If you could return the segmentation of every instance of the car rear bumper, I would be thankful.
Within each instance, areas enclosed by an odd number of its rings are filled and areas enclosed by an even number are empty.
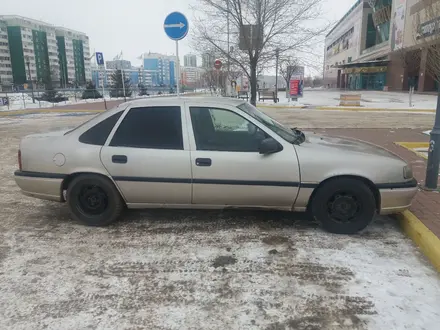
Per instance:
[[[53,174],[49,175],[44,173],[36,172],[16,171],[14,174],[15,180],[17,184],[20,188],[23,194],[28,196],[46,200],[61,202],[62,200],[61,187],[64,177],[64,175]]]
[[[403,212],[411,206],[412,201],[418,190],[417,182],[415,179],[410,182],[402,184],[401,186],[383,188],[379,190],[381,198],[381,205],[380,214],[384,215],[389,214],[393,214]]]

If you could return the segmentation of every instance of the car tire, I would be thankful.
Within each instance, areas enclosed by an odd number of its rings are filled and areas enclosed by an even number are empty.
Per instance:
[[[328,181],[318,188],[312,200],[311,209],[312,214],[317,221],[321,223],[322,227],[329,232],[339,234],[354,234],[366,228],[372,221],[376,213],[376,203],[374,195],[370,188],[360,180],[349,178],[336,178]]]
[[[90,226],[106,226],[116,221],[121,214],[124,208],[124,203],[118,191],[112,182],[103,176],[91,174],[77,176],[69,185],[67,191],[67,202],[71,216],[75,220]]]

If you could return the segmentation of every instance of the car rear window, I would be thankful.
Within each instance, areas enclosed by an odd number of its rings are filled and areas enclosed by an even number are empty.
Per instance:
[[[181,110],[179,106],[155,106],[149,107],[132,108],[126,115],[120,124],[112,139],[110,146],[139,148],[160,149],[168,149],[183,150],[182,122],[181,121]]]
[[[124,111],[120,111],[100,122],[95,125],[85,132],[78,138],[81,143],[103,146],[107,140],[108,136],[117,122],[123,112]]]

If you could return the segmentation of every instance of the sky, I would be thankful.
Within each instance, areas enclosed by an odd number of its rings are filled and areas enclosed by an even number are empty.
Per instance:
[[[191,30],[192,10],[188,7],[198,0],[37,0],[29,0],[11,1],[3,0],[0,15],[19,15],[43,21],[54,25],[61,26],[83,32],[89,36],[91,52],[103,52],[105,60],[111,60],[122,50],[124,59],[132,61],[132,65],[139,65],[141,60],[135,59],[145,52],[157,52],[170,55],[175,55],[175,42],[168,38],[163,29],[163,23],[166,15],[174,11],[180,11],[188,17]],[[323,0],[323,16],[331,22],[336,22],[349,10],[356,0]],[[179,43],[179,53],[181,60],[185,54],[197,51],[190,49],[189,37]]]

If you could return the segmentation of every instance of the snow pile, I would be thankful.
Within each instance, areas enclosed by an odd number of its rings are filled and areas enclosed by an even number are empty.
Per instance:
[[[354,94],[361,94],[361,107],[370,108],[375,108],[392,109],[396,110],[401,109],[408,109],[412,108],[416,109],[436,109],[437,95],[415,94],[412,97],[412,107],[409,104],[409,97],[408,93],[397,92],[363,91],[355,92],[351,91],[343,92],[345,91],[318,89],[306,89],[304,92],[304,96],[299,98],[297,102],[289,100],[286,96],[286,92],[279,92],[278,96],[280,100],[279,105],[318,107],[326,106],[329,107],[339,107],[340,99],[340,95],[345,93]],[[257,104],[273,104],[272,100],[264,102],[260,102]]]
[[[82,93],[78,92],[77,91],[76,96],[74,92],[61,93],[64,97],[68,97],[67,101],[56,103],[35,100],[35,104],[32,99],[32,95],[27,93],[0,93],[0,97],[8,97],[9,101],[9,105],[0,106],[0,111],[5,111],[27,109],[49,108],[54,107],[60,107],[68,105],[77,104],[94,103],[99,102],[103,102],[103,98],[93,99],[82,99],[81,97]],[[127,97],[127,100],[144,98],[159,97],[168,97],[172,95],[166,93],[160,95],[156,94],[147,96],[139,96],[134,94],[131,98]],[[106,101],[124,100],[124,97],[110,98],[109,93],[105,93],[104,97]],[[194,92],[187,92],[181,93],[182,95],[193,94],[195,93],[200,94],[205,92],[205,90],[199,90]],[[35,96],[37,97],[41,96],[42,93],[36,93]]]

